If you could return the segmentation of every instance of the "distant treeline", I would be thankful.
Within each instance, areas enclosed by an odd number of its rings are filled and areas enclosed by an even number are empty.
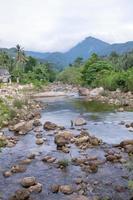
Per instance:
[[[86,61],[83,60],[83,58],[79,57],[71,64],[62,71],[60,72],[52,68],[52,64],[48,63],[44,63],[30,56],[26,56],[23,50],[20,45],[16,45],[16,53],[15,57],[10,57],[7,52],[1,51],[0,54],[0,68],[7,68],[11,74],[13,82],[17,79],[23,84],[28,83],[32,83],[38,86],[40,86],[49,82],[58,81],[62,81],[63,83],[67,83],[77,85],[81,85],[89,87],[97,87],[102,86],[106,89],[111,90],[115,90],[118,88],[124,91],[133,91],[133,52],[126,53],[122,55],[117,54],[116,52],[112,52],[109,56],[105,57],[101,57],[96,54],[92,54],[92,56]]]
[[[116,52],[112,52],[108,57],[100,57],[96,54],[92,54],[92,56],[85,62],[82,61],[84,60],[80,57],[76,59],[74,63],[67,68],[58,75],[57,79],[64,82],[72,84],[84,85],[90,87],[97,87],[102,86],[106,89],[111,90],[115,90],[118,88],[122,90],[123,91],[133,91],[133,52],[126,53],[122,55],[118,55]]]

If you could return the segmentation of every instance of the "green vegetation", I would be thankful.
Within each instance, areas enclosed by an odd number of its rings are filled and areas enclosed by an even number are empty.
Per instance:
[[[6,140],[0,139],[0,148],[5,147],[7,144]]]
[[[63,82],[64,83],[68,83],[77,85],[81,85],[94,88],[95,87],[99,87],[101,86],[108,90],[112,90],[113,91],[117,89],[118,88],[125,92],[128,91],[133,91],[133,52],[124,54],[123,55],[119,55],[114,52],[113,52],[107,57],[100,57],[96,54],[92,54],[92,56],[85,62],[84,63],[82,59],[80,60],[79,58],[71,65],[63,71],[58,74],[57,80],[59,80]]]
[[[12,80],[15,82],[19,82],[23,84],[29,83],[33,83],[35,86],[39,87],[55,80],[55,76],[56,74],[52,67],[49,63],[45,63],[45,64],[38,60],[30,56],[28,57],[26,56],[24,51],[19,44],[16,47],[15,54],[15,58],[13,58],[6,53],[6,52],[1,51],[0,54],[0,67],[8,69],[12,77]]]
[[[59,166],[65,168],[69,166],[69,160],[65,159],[60,160],[58,162]]]
[[[101,57],[96,54],[92,54],[92,56],[85,62],[80,56],[75,60],[73,64],[69,64],[69,67],[67,67],[61,72],[54,71],[52,65],[49,63],[44,63],[30,56],[26,56],[24,50],[18,45],[13,49],[16,56],[14,58],[10,56],[5,52],[0,52],[0,66],[8,69],[12,76],[13,81],[19,82],[23,84],[29,83],[33,83],[36,87],[40,88],[44,85],[55,80],[70,84],[77,85],[81,85],[94,88],[95,87],[99,87],[101,86],[108,90],[115,90],[118,88],[124,91],[133,91],[133,52],[126,53],[122,55],[118,55],[116,52],[112,52],[108,57]]]

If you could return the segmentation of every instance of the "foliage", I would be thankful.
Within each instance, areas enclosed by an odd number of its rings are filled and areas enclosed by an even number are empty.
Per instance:
[[[58,74],[57,79],[59,81],[63,81],[61,82],[71,84],[78,85],[82,83],[81,75],[82,67],[78,68],[77,68],[73,66],[71,67],[66,68],[66,69]]]
[[[12,78],[12,79],[14,82],[19,81],[19,82],[24,84],[27,83],[32,83],[35,85],[40,87],[42,84],[46,84],[47,82],[51,82],[55,80],[56,74],[51,65],[48,63],[43,64],[38,60],[30,56],[28,57],[26,56],[24,51],[22,47],[19,45],[17,45],[15,51],[14,50],[15,56],[16,57],[12,58],[5,52],[4,51],[0,52],[0,67],[8,69],[10,71]]]
[[[129,62],[130,64],[129,66],[129,64],[124,67],[122,66],[120,70],[119,71],[120,66],[118,66],[119,64],[119,60],[123,59],[124,57],[125,56],[120,56],[114,53],[112,53],[109,58],[100,58],[95,54],[93,54],[91,58],[85,63],[82,73],[82,78],[84,82],[84,84],[93,87],[97,87],[102,86],[106,89],[111,90],[115,90],[118,88],[119,88],[123,91],[133,91],[133,67],[131,67],[131,63],[133,62]]]
[[[82,74],[83,80],[84,80],[86,84],[93,86],[95,86],[95,84],[94,84],[97,78],[98,80],[100,75],[101,76],[108,71],[111,71],[113,69],[111,64],[105,60],[101,59],[95,54],[93,54],[89,60],[85,63],[82,73],[83,75]]]

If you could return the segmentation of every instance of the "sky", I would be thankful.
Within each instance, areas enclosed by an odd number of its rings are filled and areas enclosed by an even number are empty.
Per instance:
[[[91,36],[98,38],[107,42],[112,43],[124,42],[133,40],[133,0],[0,0],[0,47],[7,47],[9,48],[19,44],[26,50],[30,50],[44,52],[51,51],[49,52],[60,51],[65,52],[79,42],[80,42],[85,38]]]

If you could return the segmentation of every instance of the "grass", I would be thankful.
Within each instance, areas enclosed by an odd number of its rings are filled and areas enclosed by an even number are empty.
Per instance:
[[[9,103],[7,103],[2,99],[0,97],[0,127],[1,129],[4,125],[4,122],[8,121],[16,116],[16,112],[15,109],[11,108],[12,107],[7,104]]]
[[[6,140],[1,140],[0,138],[0,148],[5,147],[7,144]]]
[[[23,104],[23,100],[17,99],[16,98],[13,102],[13,106],[19,109],[22,109],[24,102]]]
[[[125,165],[129,171],[133,171],[133,154],[131,154],[130,156],[129,154],[129,159],[127,163]]]
[[[133,190],[133,180],[129,180],[128,183],[128,187],[132,192]]]
[[[65,159],[60,160],[58,162],[59,166],[63,166],[61,167],[65,168],[69,166],[69,160]]]

